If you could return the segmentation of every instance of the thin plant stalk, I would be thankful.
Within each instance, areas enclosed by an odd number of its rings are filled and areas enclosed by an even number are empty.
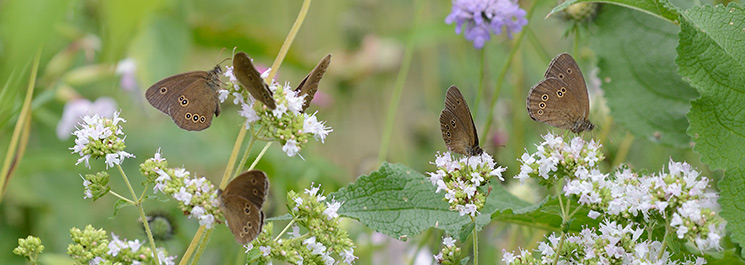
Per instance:
[[[473,247],[474,265],[478,265],[478,256],[479,258],[478,251],[478,232],[476,222],[474,217],[471,217],[473,224],[474,222],[473,235]]]
[[[186,251],[182,257],[179,263],[179,265],[184,265],[188,262],[189,258],[193,254],[196,247],[201,240],[203,236],[206,227],[203,225],[201,226],[200,226],[188,247]]]
[[[142,206],[142,200],[139,199],[134,191],[130,182],[126,174],[123,170],[119,164],[116,165],[125,182],[130,192],[135,203],[134,204],[138,210],[141,219],[146,232],[147,237],[151,247],[155,264],[160,264],[158,256],[156,253],[156,246],[150,228],[149,223],[145,215],[144,210]]]
[[[250,170],[254,169],[258,162],[263,156],[271,145],[273,143],[271,142],[267,142],[264,147],[254,160],[250,167],[247,169]]]
[[[0,202],[2,202],[9,180],[15,167],[20,161],[24,153],[30,131],[31,111],[34,88],[40,60],[41,48],[37,52],[34,59],[24,102],[13,132],[2,168],[0,172]]]
[[[403,58],[398,72],[390,102],[387,112],[378,155],[378,164],[381,164],[385,159],[387,155],[397,112],[400,104],[400,100],[411,63],[414,51],[415,41],[415,34],[411,34],[404,51]],[[413,32],[417,32],[419,21],[422,15],[424,8],[417,8],[418,11],[414,20]],[[422,2],[421,0],[416,2],[415,6],[420,7]]]
[[[517,51],[521,46],[522,41],[525,35],[526,30],[521,30],[518,34],[510,50],[503,66],[497,78],[495,91],[491,98],[489,108],[487,112],[487,117],[486,122],[481,139],[487,141],[493,117],[493,110],[496,104],[499,97],[500,91],[504,82],[507,73],[510,67],[511,62],[515,55]],[[528,20],[528,24],[524,28],[529,27],[532,16],[539,1],[532,1],[531,5],[527,13],[526,17]]]
[[[245,150],[240,162],[236,168],[235,167],[235,171],[233,175],[238,175],[245,164],[252,148],[254,143],[256,142],[256,136],[254,135],[253,134]]]
[[[199,247],[196,252],[192,261],[192,264],[196,265],[201,257],[201,256],[206,248],[207,244],[208,243],[212,233],[213,229],[207,229],[207,230],[204,237],[203,236],[199,244]]]

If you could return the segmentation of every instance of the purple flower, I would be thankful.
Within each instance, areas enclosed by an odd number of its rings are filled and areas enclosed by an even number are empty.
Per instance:
[[[485,42],[491,38],[491,33],[497,35],[501,34],[503,27],[507,27],[507,34],[511,38],[513,33],[518,32],[527,24],[526,11],[520,8],[516,1],[510,0],[453,0],[452,12],[446,17],[445,22],[448,24],[456,23],[456,34],[460,34],[465,23],[465,31],[464,35],[466,39],[473,42],[475,48],[480,49],[483,47]]]

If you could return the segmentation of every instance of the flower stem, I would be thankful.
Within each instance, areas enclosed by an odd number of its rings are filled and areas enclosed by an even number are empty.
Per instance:
[[[282,235],[294,224],[297,219],[297,217],[294,217],[284,228],[274,239],[273,241],[277,242]]]
[[[245,150],[240,162],[236,168],[235,167],[235,171],[233,175],[238,175],[241,171],[241,170],[244,166],[247,160],[254,143],[256,142],[256,138],[253,134]]]
[[[24,155],[30,132],[31,115],[32,107],[32,102],[35,85],[42,50],[40,46],[36,53],[29,78],[28,86],[22,107],[14,128],[2,168],[0,172],[0,203],[3,200],[9,180],[12,176],[14,170]]]
[[[672,218],[668,218],[670,219],[665,223],[665,234],[663,238],[661,247],[660,248],[660,252],[658,253],[657,260],[660,260],[665,252],[665,250],[669,234],[672,232],[671,229],[670,220],[672,220]]]
[[[206,246],[210,238],[213,229],[207,229],[205,235],[199,243],[199,247],[196,252],[192,261],[192,264],[199,264],[198,262],[202,254],[206,248]]]
[[[301,8],[297,17],[280,50],[272,66],[271,70],[269,74],[265,80],[266,83],[270,83],[273,79],[280,66],[301,26],[307,14],[311,1],[312,0],[304,0]]]
[[[185,265],[188,261],[190,257],[193,253],[197,245],[201,240],[201,239],[206,227],[203,225],[201,225],[193,238],[186,251],[182,257],[179,263],[179,265]]]
[[[259,161],[263,156],[270,146],[271,146],[272,142],[267,142],[263,149],[261,151],[257,156],[251,165],[248,169],[249,170],[251,170],[255,168],[255,167]]]
[[[517,51],[521,46],[522,41],[525,35],[526,30],[521,30],[523,31],[519,32],[510,50],[503,66],[497,78],[495,91],[491,98],[489,108],[487,112],[487,117],[485,126],[481,138],[484,141],[488,141],[487,138],[491,125],[493,117],[493,110],[499,97],[500,91],[510,65]],[[531,19],[536,6],[539,1],[532,1],[531,5],[527,13],[526,17],[528,20],[528,24],[524,26],[527,28],[530,24]]]
[[[135,202],[122,196],[115,192],[110,190],[109,193],[110,193],[116,197],[127,202],[128,203],[134,205],[135,203]]]
[[[378,154],[378,164],[380,164],[386,159],[391,136],[402,93],[411,63],[414,51],[415,39],[416,34],[411,34],[405,48],[402,60],[394,87],[390,102],[388,106],[384,127],[382,134],[381,142]],[[414,24],[412,32],[417,32],[418,26],[424,8],[417,8],[418,11],[414,20]],[[415,6],[419,7],[422,1],[417,1]]]
[[[473,235],[473,247],[474,265],[478,265],[478,234],[476,222],[474,217],[471,217],[473,224],[474,222]]]
[[[234,144],[232,152],[225,169],[224,174],[219,186],[220,189],[224,189],[227,185],[227,183],[230,178],[230,173],[235,165],[236,160],[241,146],[247,130],[243,125],[241,128]]]
[[[153,258],[156,264],[160,264],[158,256],[156,253],[157,250],[156,247],[149,224],[145,215],[144,210],[142,206],[142,200],[137,199],[134,204],[138,210],[141,219],[144,227],[152,250]],[[132,196],[135,200],[137,197],[127,176],[119,164],[117,164],[117,167],[123,177],[128,188]]]

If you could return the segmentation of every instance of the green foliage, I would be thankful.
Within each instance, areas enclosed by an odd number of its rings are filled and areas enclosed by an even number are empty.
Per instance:
[[[722,207],[720,215],[727,220],[726,229],[731,233],[730,240],[741,245],[745,244],[745,217],[745,210],[742,206],[742,204],[745,200],[745,170],[741,167],[727,169],[726,177],[717,184],[720,191],[719,203]],[[741,254],[745,257],[745,252]]]
[[[615,119],[638,137],[680,148],[688,148],[691,140],[686,133],[688,122],[685,116],[690,108],[690,102],[698,93],[680,78],[676,71],[675,59],[678,27],[655,17],[618,6],[606,5],[596,22],[597,32],[591,40],[591,47],[596,51],[600,70],[599,77],[603,81],[602,86],[609,107]]]
[[[745,111],[745,96],[742,84],[745,83],[745,25],[745,11],[741,5],[734,3],[727,5],[693,7],[682,14],[681,29],[679,36],[680,42],[677,48],[678,56],[676,62],[679,66],[679,73],[700,93],[701,97],[692,102],[692,107],[688,117],[691,125],[688,131],[696,143],[695,150],[701,154],[703,162],[714,168],[724,169],[745,164],[745,156],[741,156],[745,140]]]

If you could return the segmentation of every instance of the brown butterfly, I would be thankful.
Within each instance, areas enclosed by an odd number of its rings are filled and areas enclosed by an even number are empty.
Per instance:
[[[172,118],[176,125],[183,129],[191,131],[198,131],[208,128],[211,124],[213,114],[218,117],[221,111],[217,91],[220,87],[219,74],[222,72],[219,65],[212,70],[208,71],[198,71],[183,73],[171,76],[159,81],[146,90],[146,97],[149,103],[154,107]]]
[[[475,125],[472,118],[470,111],[467,104],[458,88],[453,85],[447,89],[445,100],[445,106],[440,115],[440,122],[443,140],[449,150],[463,155],[473,156],[480,155],[484,152],[479,146],[479,142]]]
[[[306,95],[304,99],[304,103],[301,112],[303,112],[309,107],[312,100],[314,96],[317,91],[319,83],[325,72],[330,63],[331,57],[331,53],[322,58],[313,70],[303,79],[295,90],[298,94],[300,96]]]
[[[239,52],[234,55],[233,62],[235,76],[241,85],[256,99],[261,102],[271,110],[276,109],[276,104],[273,97],[272,98],[273,93],[261,77],[261,75],[253,65],[251,60],[245,52]]]
[[[587,88],[582,73],[575,60],[567,53],[563,53],[558,55],[551,61],[545,75],[545,79],[532,87],[526,100],[528,113],[532,119],[556,127],[570,130],[575,133],[593,129],[594,125],[588,120],[589,110],[589,101]]]
[[[262,208],[269,189],[269,183],[267,175],[262,170],[252,170],[243,173],[231,181],[224,190],[218,190],[218,196],[221,202],[220,209],[225,217],[229,228],[233,234],[237,242],[244,245],[250,242],[256,238],[262,229],[265,217]]]

